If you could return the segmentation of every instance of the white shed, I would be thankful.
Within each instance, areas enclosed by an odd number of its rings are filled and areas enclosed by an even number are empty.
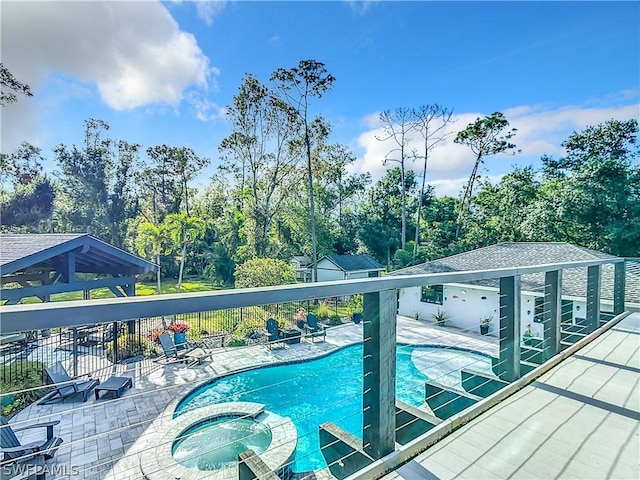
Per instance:
[[[353,255],[328,255],[320,259],[317,264],[317,269],[318,281],[346,280],[349,279],[379,277],[384,269],[384,266],[380,264],[371,257],[365,254],[357,254]]]

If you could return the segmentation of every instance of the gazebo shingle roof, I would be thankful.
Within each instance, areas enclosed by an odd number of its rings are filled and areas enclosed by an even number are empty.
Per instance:
[[[71,252],[75,252],[76,271],[80,273],[109,273],[117,271],[119,273],[143,273],[157,270],[156,265],[141,258],[117,248],[88,234],[0,234],[0,267],[2,276],[27,269],[48,268],[55,268],[56,257]]]

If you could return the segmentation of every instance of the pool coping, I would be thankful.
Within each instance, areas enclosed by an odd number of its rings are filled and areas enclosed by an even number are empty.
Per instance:
[[[177,462],[173,457],[173,444],[192,427],[207,421],[222,417],[235,416],[242,418],[251,418],[255,419],[267,427],[271,433],[271,441],[268,447],[259,456],[266,465],[273,471],[287,465],[291,462],[297,447],[297,429],[290,419],[265,410],[265,405],[253,402],[225,402],[192,410],[164,424],[158,433],[161,438],[160,445],[144,451],[140,455],[140,468],[144,477],[149,480],[174,480],[178,478],[185,480],[198,480],[202,479],[221,480],[235,480],[239,477],[237,464],[232,467],[216,470],[202,471],[186,467]]]

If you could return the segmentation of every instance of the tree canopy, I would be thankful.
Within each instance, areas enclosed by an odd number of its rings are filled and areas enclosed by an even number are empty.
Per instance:
[[[348,146],[333,141],[334,127],[323,116],[310,114],[309,101],[325,94],[336,81],[320,62],[304,61],[290,69],[277,69],[266,85],[252,74],[245,75],[228,110],[230,130],[219,146],[220,162],[208,185],[195,189],[195,179],[210,161],[186,146],[159,145],[143,146],[130,139],[112,139],[109,125],[101,119],[86,119],[83,142],[79,146],[59,144],[50,154],[27,142],[0,156],[0,230],[14,232],[88,232],[123,249],[138,253],[163,266],[157,277],[159,292],[161,277],[201,276],[225,286],[261,286],[295,282],[295,272],[288,262],[294,254],[317,258],[326,254],[368,253],[391,270],[503,241],[564,241],[621,256],[640,257],[640,175],[637,120],[610,120],[572,133],[562,144],[566,153],[558,158],[542,156],[542,168],[518,166],[494,182],[482,177],[479,167],[488,155],[516,152],[512,139],[516,133],[500,111],[476,120],[459,131],[451,132],[451,109],[432,104],[387,111],[382,117],[395,150],[385,160],[399,160],[373,186],[369,173],[355,173],[356,156]],[[458,197],[436,197],[429,181],[428,157],[433,148],[454,132],[457,143],[467,146],[474,157],[474,169]],[[49,155],[58,169],[50,175],[42,172]]]

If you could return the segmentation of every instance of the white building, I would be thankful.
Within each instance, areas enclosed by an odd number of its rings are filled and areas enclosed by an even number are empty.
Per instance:
[[[312,278],[312,274],[310,266],[311,261],[310,257],[306,256],[295,256],[288,262],[295,268],[296,274],[296,280],[300,282],[311,282]]]
[[[499,279],[492,279],[461,284],[432,285],[402,289],[399,295],[399,314],[427,321],[439,310],[443,311],[449,319],[447,324],[477,332],[482,318],[492,317],[489,334],[497,336],[499,324]],[[590,260],[615,257],[597,251],[560,242],[509,242],[482,248],[399,270],[389,275],[406,275],[492,269]],[[542,337],[542,324],[544,273],[521,276],[521,331],[525,332],[529,326],[535,337]],[[574,323],[586,316],[586,267],[562,270],[562,321]],[[609,264],[602,267],[600,311],[609,312],[613,310],[612,288],[614,266]],[[627,268],[626,295],[628,310],[640,310],[640,274]]]
[[[353,255],[328,255],[320,259],[317,264],[317,271],[318,281],[346,280],[351,279],[378,277],[384,269],[384,266],[380,264],[371,257],[365,254],[357,254]]]

